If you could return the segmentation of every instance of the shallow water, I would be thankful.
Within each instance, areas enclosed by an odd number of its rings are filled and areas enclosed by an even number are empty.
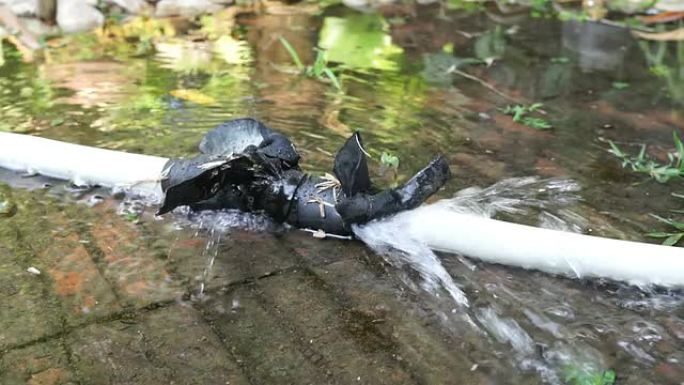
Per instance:
[[[161,383],[193,377],[189,373],[228,371],[250,383],[330,383],[334,382],[511,384],[564,383],[569,373],[615,370],[620,384],[680,384],[684,378],[684,298],[680,291],[631,287],[611,282],[573,280],[446,255],[414,257],[376,254],[355,242],[320,240],[253,215],[176,213],[155,219],[154,207],[96,190],[76,190],[58,182],[1,172],[3,199],[10,199],[18,210],[10,216],[0,216],[2,293],[6,300],[0,316],[3,373],[12,381],[10,363],[38,348],[66,357],[49,368],[63,368],[65,382],[93,383],[113,372],[110,382]],[[637,153],[637,143],[648,143],[653,154],[662,158],[671,148],[671,132],[684,126],[681,62],[677,63],[677,44],[665,43],[662,57],[653,57],[659,46],[640,43],[611,27],[481,11],[469,12],[426,7],[389,8],[384,15],[359,13],[336,5],[314,14],[296,6],[268,13],[243,13],[227,28],[240,43],[219,51],[199,40],[183,39],[210,24],[175,24],[178,36],[158,45],[156,53],[125,43],[84,36],[63,42],[44,63],[24,63],[10,54],[0,72],[0,128],[101,147],[166,156],[191,156],[204,132],[226,119],[252,115],[292,137],[303,156],[303,167],[315,173],[331,170],[332,155],[354,129],[362,131],[375,179],[385,185],[405,179],[440,152],[448,156],[454,176],[440,197],[474,186],[486,187],[503,180],[513,184],[478,192],[486,210],[497,208],[503,219],[648,242],[643,233],[664,227],[647,214],[666,215],[682,203],[670,195],[681,183],[659,184],[625,170],[607,151],[607,138]],[[448,72],[451,67],[471,57],[494,58],[493,64],[460,67],[523,104],[541,102],[554,129],[542,132],[516,123],[498,110],[513,102],[473,81]],[[292,75],[289,56],[277,40],[284,35],[309,64],[316,45],[326,47],[346,91],[340,94],[328,83]],[[570,179],[572,188],[538,197],[539,188],[516,185],[527,176]],[[386,150],[401,157],[397,175],[380,165],[380,154]],[[148,367],[166,368],[158,378],[139,376]],[[24,271],[31,265],[42,271],[39,281]],[[649,67],[669,67],[668,76],[657,76]],[[192,358],[197,350],[216,359]],[[616,81],[630,84],[627,89],[615,89]],[[196,90],[191,98],[176,91]],[[526,210],[501,210],[513,204]],[[180,327],[187,338],[174,337]]]

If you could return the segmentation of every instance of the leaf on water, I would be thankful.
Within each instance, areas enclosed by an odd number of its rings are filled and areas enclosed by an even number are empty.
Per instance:
[[[388,31],[390,26],[381,15],[373,13],[360,13],[341,17],[325,17],[319,35],[318,46],[326,50],[328,61],[341,64],[348,68],[373,68],[383,70],[399,70],[399,59],[404,50],[391,42],[392,38]]]
[[[243,64],[250,61],[250,51],[247,43],[243,41],[237,40],[229,36],[222,36],[213,43],[213,52],[228,64]]]
[[[612,87],[617,90],[621,90],[629,88],[629,83],[616,81],[612,83]]]
[[[180,99],[186,100],[194,103],[202,105],[206,105],[215,104],[216,100],[212,97],[204,94],[196,90],[190,89],[175,89],[177,90],[170,91],[170,95]]]

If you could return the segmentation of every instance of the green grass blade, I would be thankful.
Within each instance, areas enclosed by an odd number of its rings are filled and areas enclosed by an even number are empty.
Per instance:
[[[329,68],[325,68],[324,67],[323,72],[330,80],[337,90],[342,91],[342,87],[336,75]]]
[[[602,380],[601,385],[612,385],[615,383],[616,379],[616,375],[615,371],[611,370],[605,370],[602,376]]]
[[[296,66],[300,71],[304,71],[305,67],[300,58],[293,46],[283,37],[279,35],[279,39],[282,45],[283,45],[290,55]]]
[[[676,165],[677,169],[682,170],[684,167],[684,145],[681,140],[678,136],[676,132],[677,131],[673,131],[673,139],[677,153],[678,161],[677,159]]]
[[[636,160],[638,162],[643,162],[645,161],[646,145],[642,144],[641,147],[641,148]]]
[[[608,142],[611,148],[611,150],[609,150],[609,152],[620,158],[624,159],[626,156],[624,152],[613,142],[609,140]]]
[[[313,76],[317,77],[317,78],[322,76],[327,64],[327,59],[325,51],[321,50],[317,50],[317,54],[314,63],[312,67]]]
[[[544,105],[543,103],[533,103],[528,107],[528,111],[531,112],[541,109]]]
[[[655,238],[668,238],[676,234],[676,233],[655,232],[650,232],[652,233],[648,233],[644,234],[648,237]]]
[[[673,246],[677,244],[684,236],[684,233],[679,233],[670,236],[663,241],[662,244],[668,246]]]

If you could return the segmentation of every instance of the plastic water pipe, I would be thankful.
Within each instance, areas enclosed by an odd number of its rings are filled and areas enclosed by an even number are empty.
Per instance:
[[[401,221],[403,234],[397,234],[398,237],[409,237],[435,250],[461,254],[488,262],[515,266],[574,277],[602,277],[640,285],[658,285],[670,287],[684,287],[684,249],[673,247],[618,240],[539,228],[490,219],[474,215],[457,213],[438,202],[399,214],[392,220]],[[82,184],[95,184],[112,188],[126,188],[143,195],[160,196],[159,180],[168,159],[164,158],[95,148],[20,134],[0,133],[0,167],[23,172],[34,173]]]
[[[607,278],[641,286],[651,284],[669,287],[684,287],[684,249],[675,247],[620,240],[534,227],[486,218],[478,215],[457,213],[438,202],[399,214],[404,234],[427,245],[434,250],[461,254],[488,262],[509,265],[572,277],[586,277]]]
[[[168,162],[167,158],[102,149],[32,136],[12,133],[0,133],[0,167],[16,171],[42,175],[72,182],[77,185],[98,185],[115,189],[120,188],[126,189],[134,193],[152,197],[162,197],[159,182],[164,166]]]

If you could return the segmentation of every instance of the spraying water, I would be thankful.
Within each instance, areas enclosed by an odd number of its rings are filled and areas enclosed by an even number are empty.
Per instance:
[[[474,214],[489,218],[499,213],[530,216],[535,211],[538,215],[540,224],[549,228],[579,232],[586,225],[586,221],[580,216],[564,208],[578,202],[580,198],[577,193],[580,189],[578,184],[570,180],[548,179],[541,179],[534,177],[506,179],[486,188],[472,187],[460,191],[453,198],[440,201],[432,206],[439,205],[439,209],[464,214]],[[363,225],[354,227],[355,235],[394,266],[400,268],[406,265],[419,273],[422,280],[421,285],[424,289],[434,294],[441,288],[447,291],[457,304],[468,307],[468,300],[459,286],[444,268],[436,254],[424,242],[405,235],[403,230],[411,218],[411,212],[405,212],[397,215]]]

